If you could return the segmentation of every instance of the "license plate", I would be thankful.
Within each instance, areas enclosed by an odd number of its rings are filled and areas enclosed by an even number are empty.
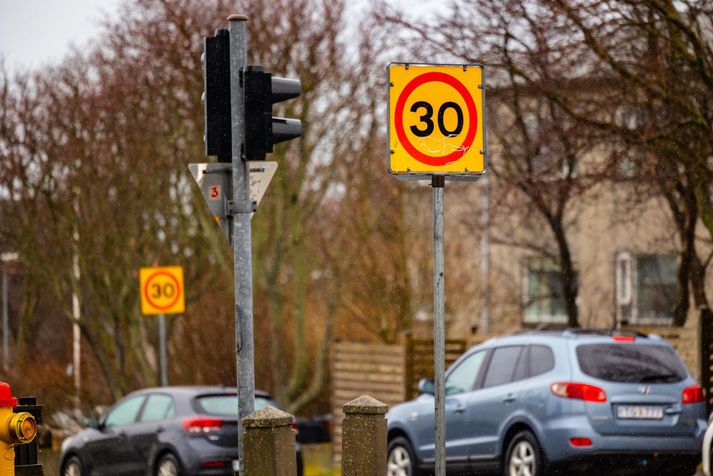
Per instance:
[[[239,469],[240,464],[239,463],[239,459],[238,461],[237,459],[232,461],[232,468],[234,472],[235,472],[239,471],[240,467]]]
[[[659,406],[644,406],[622,405],[617,407],[617,415],[619,419],[638,419],[659,420],[663,418],[663,407]]]

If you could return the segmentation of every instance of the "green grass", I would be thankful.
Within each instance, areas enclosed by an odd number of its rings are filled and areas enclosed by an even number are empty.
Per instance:
[[[334,462],[332,455],[331,444],[327,443],[323,444],[303,445],[303,455],[305,466],[304,476],[339,476],[341,473],[339,465]]]

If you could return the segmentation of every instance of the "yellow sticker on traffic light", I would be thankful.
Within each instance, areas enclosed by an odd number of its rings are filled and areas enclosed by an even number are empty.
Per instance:
[[[140,281],[141,310],[144,315],[175,314],[180,314],[185,312],[185,297],[183,277],[183,268],[180,266],[170,266],[166,267],[149,267],[141,268],[139,273]]]
[[[432,65],[391,63],[389,69],[389,172],[395,175],[424,175],[439,174],[465,176],[474,175],[479,177],[485,170],[485,129],[483,112],[484,98],[483,66],[477,65]]]

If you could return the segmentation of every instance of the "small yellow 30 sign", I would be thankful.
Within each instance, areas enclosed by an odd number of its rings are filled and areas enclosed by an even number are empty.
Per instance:
[[[145,315],[174,314],[180,314],[185,312],[185,297],[183,275],[183,268],[180,266],[170,266],[166,267],[148,267],[140,268],[139,274],[140,280],[141,312]]]
[[[389,78],[389,172],[397,176],[413,176],[438,174],[450,176],[480,176],[485,170],[485,132],[483,112],[484,98],[484,88],[483,67],[479,65],[435,65],[392,63],[388,67]]]

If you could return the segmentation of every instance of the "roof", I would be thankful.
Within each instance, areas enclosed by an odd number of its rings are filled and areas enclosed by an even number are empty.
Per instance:
[[[475,346],[471,349],[494,346],[503,343],[523,345],[530,344],[532,338],[558,339],[571,341],[574,340],[580,340],[590,342],[609,342],[618,338],[622,338],[621,341],[633,339],[639,342],[655,342],[668,345],[661,337],[655,334],[646,334],[639,332],[622,329],[571,328],[563,330],[532,330],[516,332],[511,334],[489,339],[483,343]]]
[[[527,331],[517,332],[510,335],[536,335],[559,336],[571,338],[596,336],[609,337],[619,336],[624,337],[647,338],[657,340],[662,340],[657,334],[648,334],[632,330],[608,328],[609,329],[585,328],[571,328],[559,331],[550,330],[544,331]]]
[[[233,394],[237,394],[239,390],[235,387],[228,387],[220,385],[209,386],[206,385],[202,386],[177,386],[155,387],[145,388],[133,392],[130,394],[139,394],[161,392],[175,394],[187,394],[191,395],[210,394],[220,393]],[[270,394],[264,391],[259,390],[255,390],[255,396],[263,398],[271,398]]]

